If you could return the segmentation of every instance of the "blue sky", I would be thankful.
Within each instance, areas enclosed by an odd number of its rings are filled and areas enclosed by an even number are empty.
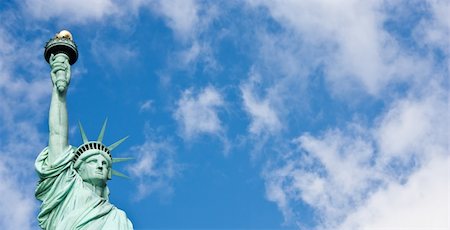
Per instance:
[[[51,93],[50,69],[43,57],[44,43],[62,29],[71,30],[80,54],[78,61],[72,68],[72,78],[68,96],[70,131],[69,143],[76,146],[82,143],[76,123],[81,121],[89,138],[95,139],[105,118],[109,121],[104,141],[107,145],[129,134],[129,139],[112,153],[117,157],[132,157],[136,160],[113,166],[132,179],[113,178],[110,182],[111,202],[126,212],[136,229],[341,229],[388,228],[449,229],[449,87],[450,3],[439,0],[407,1],[353,0],[339,1],[319,0],[285,1],[253,0],[243,1],[157,0],[40,1],[25,0],[0,2],[0,181],[0,225],[2,229],[36,229],[39,204],[33,196],[37,179],[33,166],[35,157],[48,143],[48,111]]]

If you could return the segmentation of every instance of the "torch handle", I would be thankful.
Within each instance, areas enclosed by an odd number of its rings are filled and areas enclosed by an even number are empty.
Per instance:
[[[70,72],[68,74],[67,71],[70,71],[70,65],[68,62],[68,58],[67,55],[63,54],[56,54],[52,59],[50,64],[55,74],[54,75],[53,79],[52,79],[59,92],[63,92],[68,89],[67,88],[69,84],[70,80]]]

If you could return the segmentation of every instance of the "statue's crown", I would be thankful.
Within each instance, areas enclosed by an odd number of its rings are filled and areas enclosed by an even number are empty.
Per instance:
[[[96,141],[89,141],[80,122],[79,121],[79,126],[81,134],[83,140],[83,144],[82,144],[76,149],[75,154],[72,160],[76,169],[80,165],[83,158],[88,157],[89,153],[93,154],[94,153],[101,153],[109,162],[112,167],[112,163],[115,163],[130,160],[133,158],[112,158],[111,151],[121,144],[124,141],[128,138],[128,136],[123,138],[116,142],[108,146],[107,146],[102,143],[104,134],[106,129],[107,119],[106,119],[103,125],[99,135]],[[112,174],[117,176],[128,177],[118,171],[112,170]],[[88,150],[98,150],[95,152]]]
[[[81,155],[85,152],[89,150],[97,150],[101,151],[106,154],[109,158],[110,161],[112,161],[112,157],[109,149],[102,143],[98,141],[89,141],[86,143],[84,143],[78,147],[75,153],[75,155],[73,159],[73,162],[76,162]]]

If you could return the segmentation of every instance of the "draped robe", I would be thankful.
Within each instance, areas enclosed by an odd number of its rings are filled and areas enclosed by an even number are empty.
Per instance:
[[[35,167],[40,179],[37,186],[35,193],[36,198],[42,202],[40,211],[38,215],[38,220],[39,224],[42,229],[52,230],[79,229],[98,230],[102,229],[109,230],[124,230],[133,229],[132,224],[123,211],[117,208],[109,202],[107,194],[105,198],[100,196],[90,189],[73,167],[72,159],[76,148],[70,146],[67,151],[60,155],[53,163],[49,164],[47,160],[48,156],[48,146],[40,153],[35,162]]]

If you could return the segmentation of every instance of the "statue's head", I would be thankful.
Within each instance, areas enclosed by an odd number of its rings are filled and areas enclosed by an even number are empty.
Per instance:
[[[80,176],[84,181],[95,186],[106,186],[107,180],[111,179],[112,173],[112,160],[110,156],[107,152],[97,149],[90,149],[82,153],[76,161],[74,166]],[[99,144],[96,145],[100,146]]]
[[[80,122],[80,130],[82,135],[83,143],[76,150],[72,159],[74,168],[85,182],[97,186],[106,186],[107,180],[110,180],[113,174],[119,176],[126,177],[126,176],[112,169],[113,162],[121,162],[130,159],[128,158],[112,158],[111,151],[124,141],[126,137],[118,141],[111,145],[107,146],[102,143],[103,138],[106,125],[106,120],[96,141],[88,141]]]

